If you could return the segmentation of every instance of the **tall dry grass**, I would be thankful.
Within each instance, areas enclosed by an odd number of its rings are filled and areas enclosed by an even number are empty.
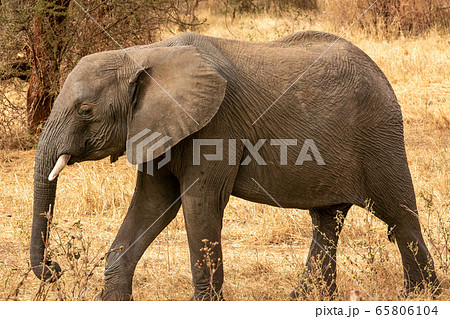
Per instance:
[[[55,214],[49,250],[62,267],[64,274],[56,284],[41,284],[29,270],[29,243],[31,226],[33,158],[34,150],[24,151],[1,149],[0,154],[0,268],[0,300],[92,300],[103,286],[103,257],[116,234],[125,214],[132,195],[135,179],[134,168],[128,166],[123,158],[111,165],[107,160],[78,164],[65,170],[59,179]],[[435,261],[444,291],[438,300],[449,300],[450,234],[450,173],[449,155],[450,135],[449,114],[450,74],[448,54],[448,39],[435,29],[419,37],[382,40],[356,27],[343,36],[356,44],[372,57],[386,74],[398,96],[404,114],[406,147],[417,198],[424,235]],[[310,244],[311,224],[308,212],[299,210],[282,210],[232,197],[225,211],[223,238],[225,277],[224,294],[228,300],[285,300],[299,278],[303,276],[304,264]],[[343,229],[338,251],[338,300],[347,300],[356,290],[366,300],[397,300],[402,284],[402,269],[400,255],[395,245],[387,240],[386,225],[364,210],[353,207],[349,213]],[[182,212],[158,237],[139,262],[134,280],[134,299],[139,300],[186,300],[192,294],[188,249]],[[203,34],[254,41],[267,41],[299,30],[314,29],[339,33],[346,29],[347,25],[336,26],[320,18],[320,13],[271,15],[264,13],[232,18],[206,9],[202,14],[208,17],[208,24],[197,30]],[[428,293],[408,297],[415,300],[432,299]],[[314,290],[306,299],[319,299],[320,295]]]
[[[367,8],[372,7],[357,23],[359,28],[363,29],[367,33],[381,37],[405,35],[403,36],[417,35],[432,29],[444,30],[448,32],[450,25],[450,7],[447,0],[377,0],[348,0],[340,1],[324,0],[322,3],[323,10],[329,15],[331,20],[337,24],[343,21],[355,21]]]

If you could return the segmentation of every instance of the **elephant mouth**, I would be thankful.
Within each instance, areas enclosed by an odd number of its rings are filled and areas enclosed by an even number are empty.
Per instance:
[[[81,161],[76,158],[77,157],[71,156],[70,160],[68,161],[67,165],[70,166],[78,162],[79,162]]]
[[[67,164],[69,166],[73,165],[76,163],[80,163],[86,161],[94,161],[102,159],[106,157],[107,156],[98,157],[100,156],[95,156],[95,154],[89,154],[82,157],[80,156],[71,156],[71,157]]]
[[[99,160],[110,156],[111,163],[115,162],[118,158],[124,154],[124,151],[110,150],[103,150],[102,152],[98,152],[84,153],[82,157],[78,155],[72,155],[67,152],[60,154],[56,163],[53,169],[48,177],[48,180],[51,181],[55,179],[66,166],[70,166],[76,163],[86,161],[90,161]]]
[[[111,163],[117,161],[119,157],[121,157],[124,153],[124,151],[117,151],[117,149],[104,149],[106,150],[98,151],[94,151],[90,152],[86,151],[83,152],[83,156],[77,155],[71,155],[70,159],[67,164],[69,166],[78,163],[86,161],[95,161],[103,159],[107,157],[110,157]]]

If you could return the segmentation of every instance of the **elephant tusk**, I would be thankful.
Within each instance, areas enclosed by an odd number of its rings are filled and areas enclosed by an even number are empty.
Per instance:
[[[71,155],[66,154],[62,154],[58,159],[53,169],[49,175],[48,179],[49,181],[53,181],[65,167],[70,159]]]

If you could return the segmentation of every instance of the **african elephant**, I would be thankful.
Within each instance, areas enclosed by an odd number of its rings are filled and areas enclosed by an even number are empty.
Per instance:
[[[61,270],[57,263],[44,259],[44,240],[48,238],[47,225],[54,206],[57,176],[67,164],[110,157],[112,163],[126,152],[128,160],[139,167],[135,191],[128,212],[110,249],[106,263],[104,292],[99,297],[104,300],[132,300],[132,279],[136,264],[148,246],[173,219],[182,205],[187,229],[194,289],[193,300],[222,299],[223,268],[221,244],[222,216],[230,195],[268,205],[309,210],[314,225],[312,242],[306,269],[320,271],[330,295],[336,293],[336,246],[342,225],[337,216],[345,216],[352,205],[370,208],[393,232],[403,259],[405,291],[438,284],[432,259],[421,233],[412,182],[405,153],[401,110],[392,88],[383,73],[367,55],[349,42],[328,33],[308,31],[293,34],[274,41],[254,43],[216,38],[188,32],[154,44],[92,54],[82,58],[67,78],[40,137],[35,160],[33,221],[31,244],[31,264],[36,275],[43,280],[56,280]],[[202,263],[205,242],[211,243],[211,263]],[[290,296],[297,297],[304,290],[296,289]]]

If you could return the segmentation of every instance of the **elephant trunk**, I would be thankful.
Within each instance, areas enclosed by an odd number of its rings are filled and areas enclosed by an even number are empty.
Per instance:
[[[59,278],[61,274],[61,269],[58,264],[49,260],[46,255],[46,246],[48,242],[49,228],[53,211],[56,193],[57,179],[50,182],[48,178],[51,171],[56,162],[56,148],[48,147],[50,146],[48,135],[48,129],[45,128],[38,145],[35,159],[34,178],[33,218],[30,251],[30,256],[31,266],[36,276],[42,280],[48,280],[53,281]]]

